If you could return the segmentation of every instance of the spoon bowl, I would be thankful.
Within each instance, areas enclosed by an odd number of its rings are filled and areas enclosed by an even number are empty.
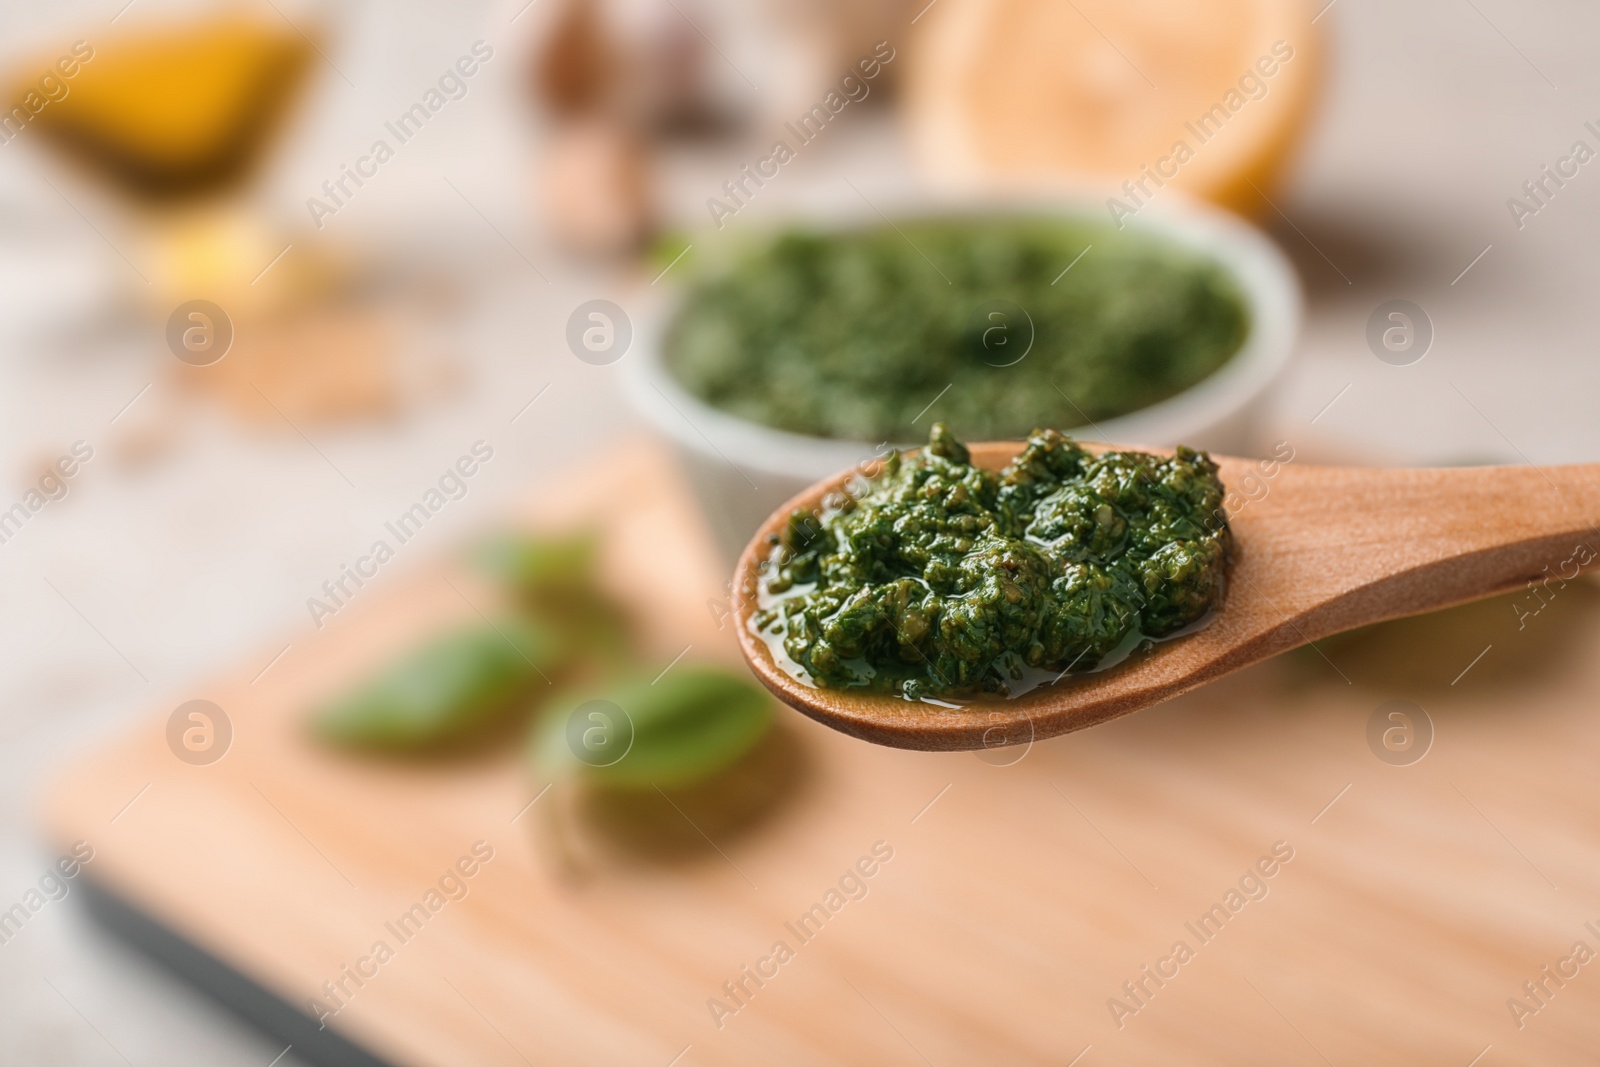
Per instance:
[[[894,695],[815,687],[788,674],[752,627],[764,565],[789,514],[798,507],[818,509],[824,497],[877,468],[853,469],[809,487],[768,518],[741,554],[733,579],[735,623],[741,650],[759,680],[782,702],[835,729],[871,742],[908,749],[951,751],[1021,744],[1090,726],[1159,703],[1271,656],[1329,635],[1388,619],[1427,612],[1529,585],[1545,599],[1600,556],[1600,465],[1400,470],[1324,467],[1216,456],[1235,546],[1224,603],[1207,625],[1101,672],[1070,675],[1012,698],[988,695],[913,702]],[[973,465],[999,471],[1024,447],[1023,441],[969,444]]]

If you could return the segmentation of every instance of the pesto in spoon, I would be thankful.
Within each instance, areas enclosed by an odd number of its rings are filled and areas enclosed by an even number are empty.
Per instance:
[[[743,653],[759,680],[782,701],[829,726],[875,743],[924,750],[962,750],[1023,743],[1086,727],[1161,702],[1260,660],[1333,633],[1499,593],[1532,581],[1563,583],[1596,558],[1600,535],[1590,517],[1600,515],[1600,465],[1546,468],[1506,467],[1411,470],[1321,468],[1286,462],[1217,457],[1216,474],[1227,489],[1225,511],[1231,550],[1222,605],[1200,627],[1093,674],[1067,673],[1051,684],[1014,687],[1012,696],[981,685],[903,689],[874,683],[881,671],[861,670],[855,679],[819,669],[820,686],[774,631],[774,612],[794,589],[784,565],[792,560],[794,513],[812,513],[824,527],[845,498],[860,498],[884,471],[869,468],[866,489],[854,469],[811,487],[769,517],[743,552],[734,575],[736,629]],[[970,445],[971,466],[1000,473],[1028,447],[1023,441]],[[897,630],[910,660],[928,656],[948,630],[923,639]],[[896,537],[892,524],[868,536]],[[1056,556],[1056,565],[1071,567],[1070,553]],[[884,583],[902,577],[882,572]]]

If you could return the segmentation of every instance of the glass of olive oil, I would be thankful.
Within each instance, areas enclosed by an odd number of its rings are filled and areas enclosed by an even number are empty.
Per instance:
[[[266,4],[237,3],[200,8],[143,3],[125,9],[110,26],[79,30],[80,39],[13,66],[5,87],[10,106],[3,121],[12,136],[24,129],[89,181],[66,183],[61,191],[71,199],[103,192],[115,215],[114,236],[129,240],[130,261],[151,287],[148,294],[159,309],[194,298],[208,298],[242,314],[272,295],[272,286],[252,292],[250,284],[286,242],[250,203],[250,192],[319,59],[328,31],[327,16]]]

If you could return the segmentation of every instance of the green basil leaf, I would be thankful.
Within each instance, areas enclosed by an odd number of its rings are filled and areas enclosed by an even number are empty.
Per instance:
[[[516,600],[521,611],[529,617],[559,629],[579,657],[619,665],[629,658],[632,640],[626,612],[601,589],[596,576],[599,541],[592,531],[561,536],[512,534],[483,543],[474,551],[475,566],[501,583]]]
[[[352,746],[396,750],[417,750],[446,745],[472,736],[512,708],[533,686],[545,684],[545,677],[559,668],[563,653],[558,639],[547,629],[522,621],[453,630],[427,643],[370,680],[324,707],[314,718],[314,730],[325,740]]]
[[[513,534],[495,538],[479,546],[473,553],[473,561],[479,569],[516,593],[536,599],[552,595],[560,596],[591,589],[594,581],[598,543],[594,534],[583,532],[564,536]]]
[[[655,683],[635,682],[604,693],[578,691],[551,702],[549,713],[541,719],[530,742],[530,754],[537,772],[553,776],[575,775],[594,785],[619,789],[677,788],[705,780],[734,764],[765,736],[773,724],[773,704],[766,691],[749,679],[712,666],[678,666]]]

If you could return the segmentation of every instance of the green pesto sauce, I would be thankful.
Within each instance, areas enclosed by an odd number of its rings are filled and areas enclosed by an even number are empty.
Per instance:
[[[916,442],[928,423],[916,420],[938,398],[932,413],[966,439],[1018,439],[1034,426],[1083,426],[1155,404],[1201,381],[1228,361],[1245,340],[1250,324],[1241,290],[1220,264],[1166,242],[1099,223],[1044,217],[919,219],[849,232],[789,232],[742,255],[693,286],[669,331],[666,350],[669,369],[694,395],[734,415],[788,431],[856,441]]]
[[[775,541],[751,626],[789,659],[798,677],[825,688],[861,687],[911,698],[992,693],[1011,695],[1065,672],[1106,667],[1143,640],[1165,638],[1205,618],[1222,600],[1230,537],[1216,465],[1207,455],[1181,446],[1171,458],[1135,452],[1090,453],[1054,430],[1035,430],[1021,453],[998,474],[970,465],[968,450],[939,423],[926,448],[912,454],[890,453],[880,472],[838,495],[822,513],[798,509]]]

